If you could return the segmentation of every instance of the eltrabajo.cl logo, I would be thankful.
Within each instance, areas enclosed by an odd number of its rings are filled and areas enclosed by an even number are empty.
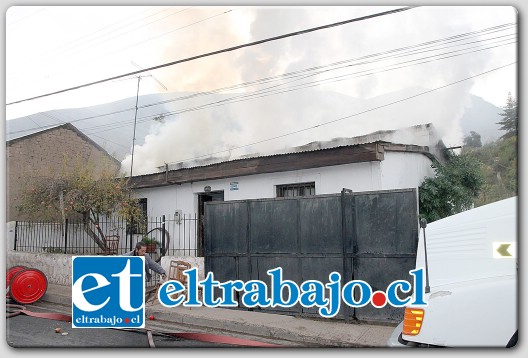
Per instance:
[[[138,256],[73,256],[72,261],[72,327],[77,328],[145,328],[145,292],[144,257]]]

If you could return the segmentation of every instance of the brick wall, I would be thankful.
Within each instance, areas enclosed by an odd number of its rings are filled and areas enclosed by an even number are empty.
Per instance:
[[[97,171],[107,166],[118,169],[120,165],[103,150],[77,132],[66,126],[62,126],[8,142],[7,149],[7,221],[24,220],[23,216],[17,213],[16,207],[21,190],[26,179],[31,176],[49,177],[51,178],[61,173],[65,170],[70,170],[84,163],[92,162],[97,164]]]

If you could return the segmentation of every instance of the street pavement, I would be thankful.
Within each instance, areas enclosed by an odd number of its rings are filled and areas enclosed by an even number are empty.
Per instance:
[[[239,334],[260,337],[266,342],[291,342],[294,347],[387,347],[386,343],[395,326],[357,323],[346,323],[342,320],[332,319],[318,319],[235,309],[202,307],[191,308],[178,306],[170,308],[164,307],[156,300],[149,300],[146,304],[146,329],[162,329],[177,332],[193,331],[197,329],[212,330],[235,336]],[[40,300],[70,307],[71,314],[71,286],[48,284],[47,291]],[[154,320],[149,320],[149,316],[154,316]]]

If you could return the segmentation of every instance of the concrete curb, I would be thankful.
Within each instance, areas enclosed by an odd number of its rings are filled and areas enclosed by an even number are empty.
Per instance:
[[[256,336],[290,341],[298,343],[303,343],[309,346],[358,347],[385,347],[387,338],[392,334],[393,327],[352,324],[337,322],[327,322],[290,316],[242,311],[230,310],[226,313],[224,309],[214,308],[192,308],[193,311],[203,310],[203,314],[184,312],[189,308],[173,308],[172,313],[152,307],[146,309],[146,316],[154,315],[157,321],[171,322],[174,326],[179,324],[194,327],[200,327]],[[248,316],[246,320],[243,316]]]
[[[275,314],[233,309],[201,307],[192,308],[182,307],[166,308],[158,303],[154,304],[147,303],[145,311],[148,325],[150,315],[154,315],[156,321],[168,327],[174,332],[186,331],[181,326],[216,330],[255,336],[271,339],[285,340],[309,346],[328,347],[387,347],[386,343],[394,328],[390,326],[351,323],[335,320],[322,320]],[[41,300],[70,307],[71,307],[71,287],[58,285],[48,285],[48,289]]]

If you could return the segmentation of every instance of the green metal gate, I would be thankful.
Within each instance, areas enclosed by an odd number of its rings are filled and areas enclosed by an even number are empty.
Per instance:
[[[340,194],[305,197],[249,200],[207,203],[205,207],[205,272],[213,271],[216,281],[241,280],[260,280],[269,285],[271,279],[267,271],[281,266],[283,270],[283,278],[299,284],[307,280],[317,280],[327,283],[331,272],[340,272],[343,284],[352,280],[363,280],[369,283],[374,291],[383,290],[394,280],[413,280],[408,271],[414,269],[418,239],[418,206],[416,189],[409,189],[355,193],[344,189]],[[336,318],[369,322],[399,322],[403,317],[403,309],[387,305],[381,309],[369,305],[359,308],[351,308],[343,303]],[[290,308],[262,308],[262,312],[272,312],[308,316],[318,316],[318,308],[307,308],[297,305]],[[244,308],[239,296],[239,306]]]

